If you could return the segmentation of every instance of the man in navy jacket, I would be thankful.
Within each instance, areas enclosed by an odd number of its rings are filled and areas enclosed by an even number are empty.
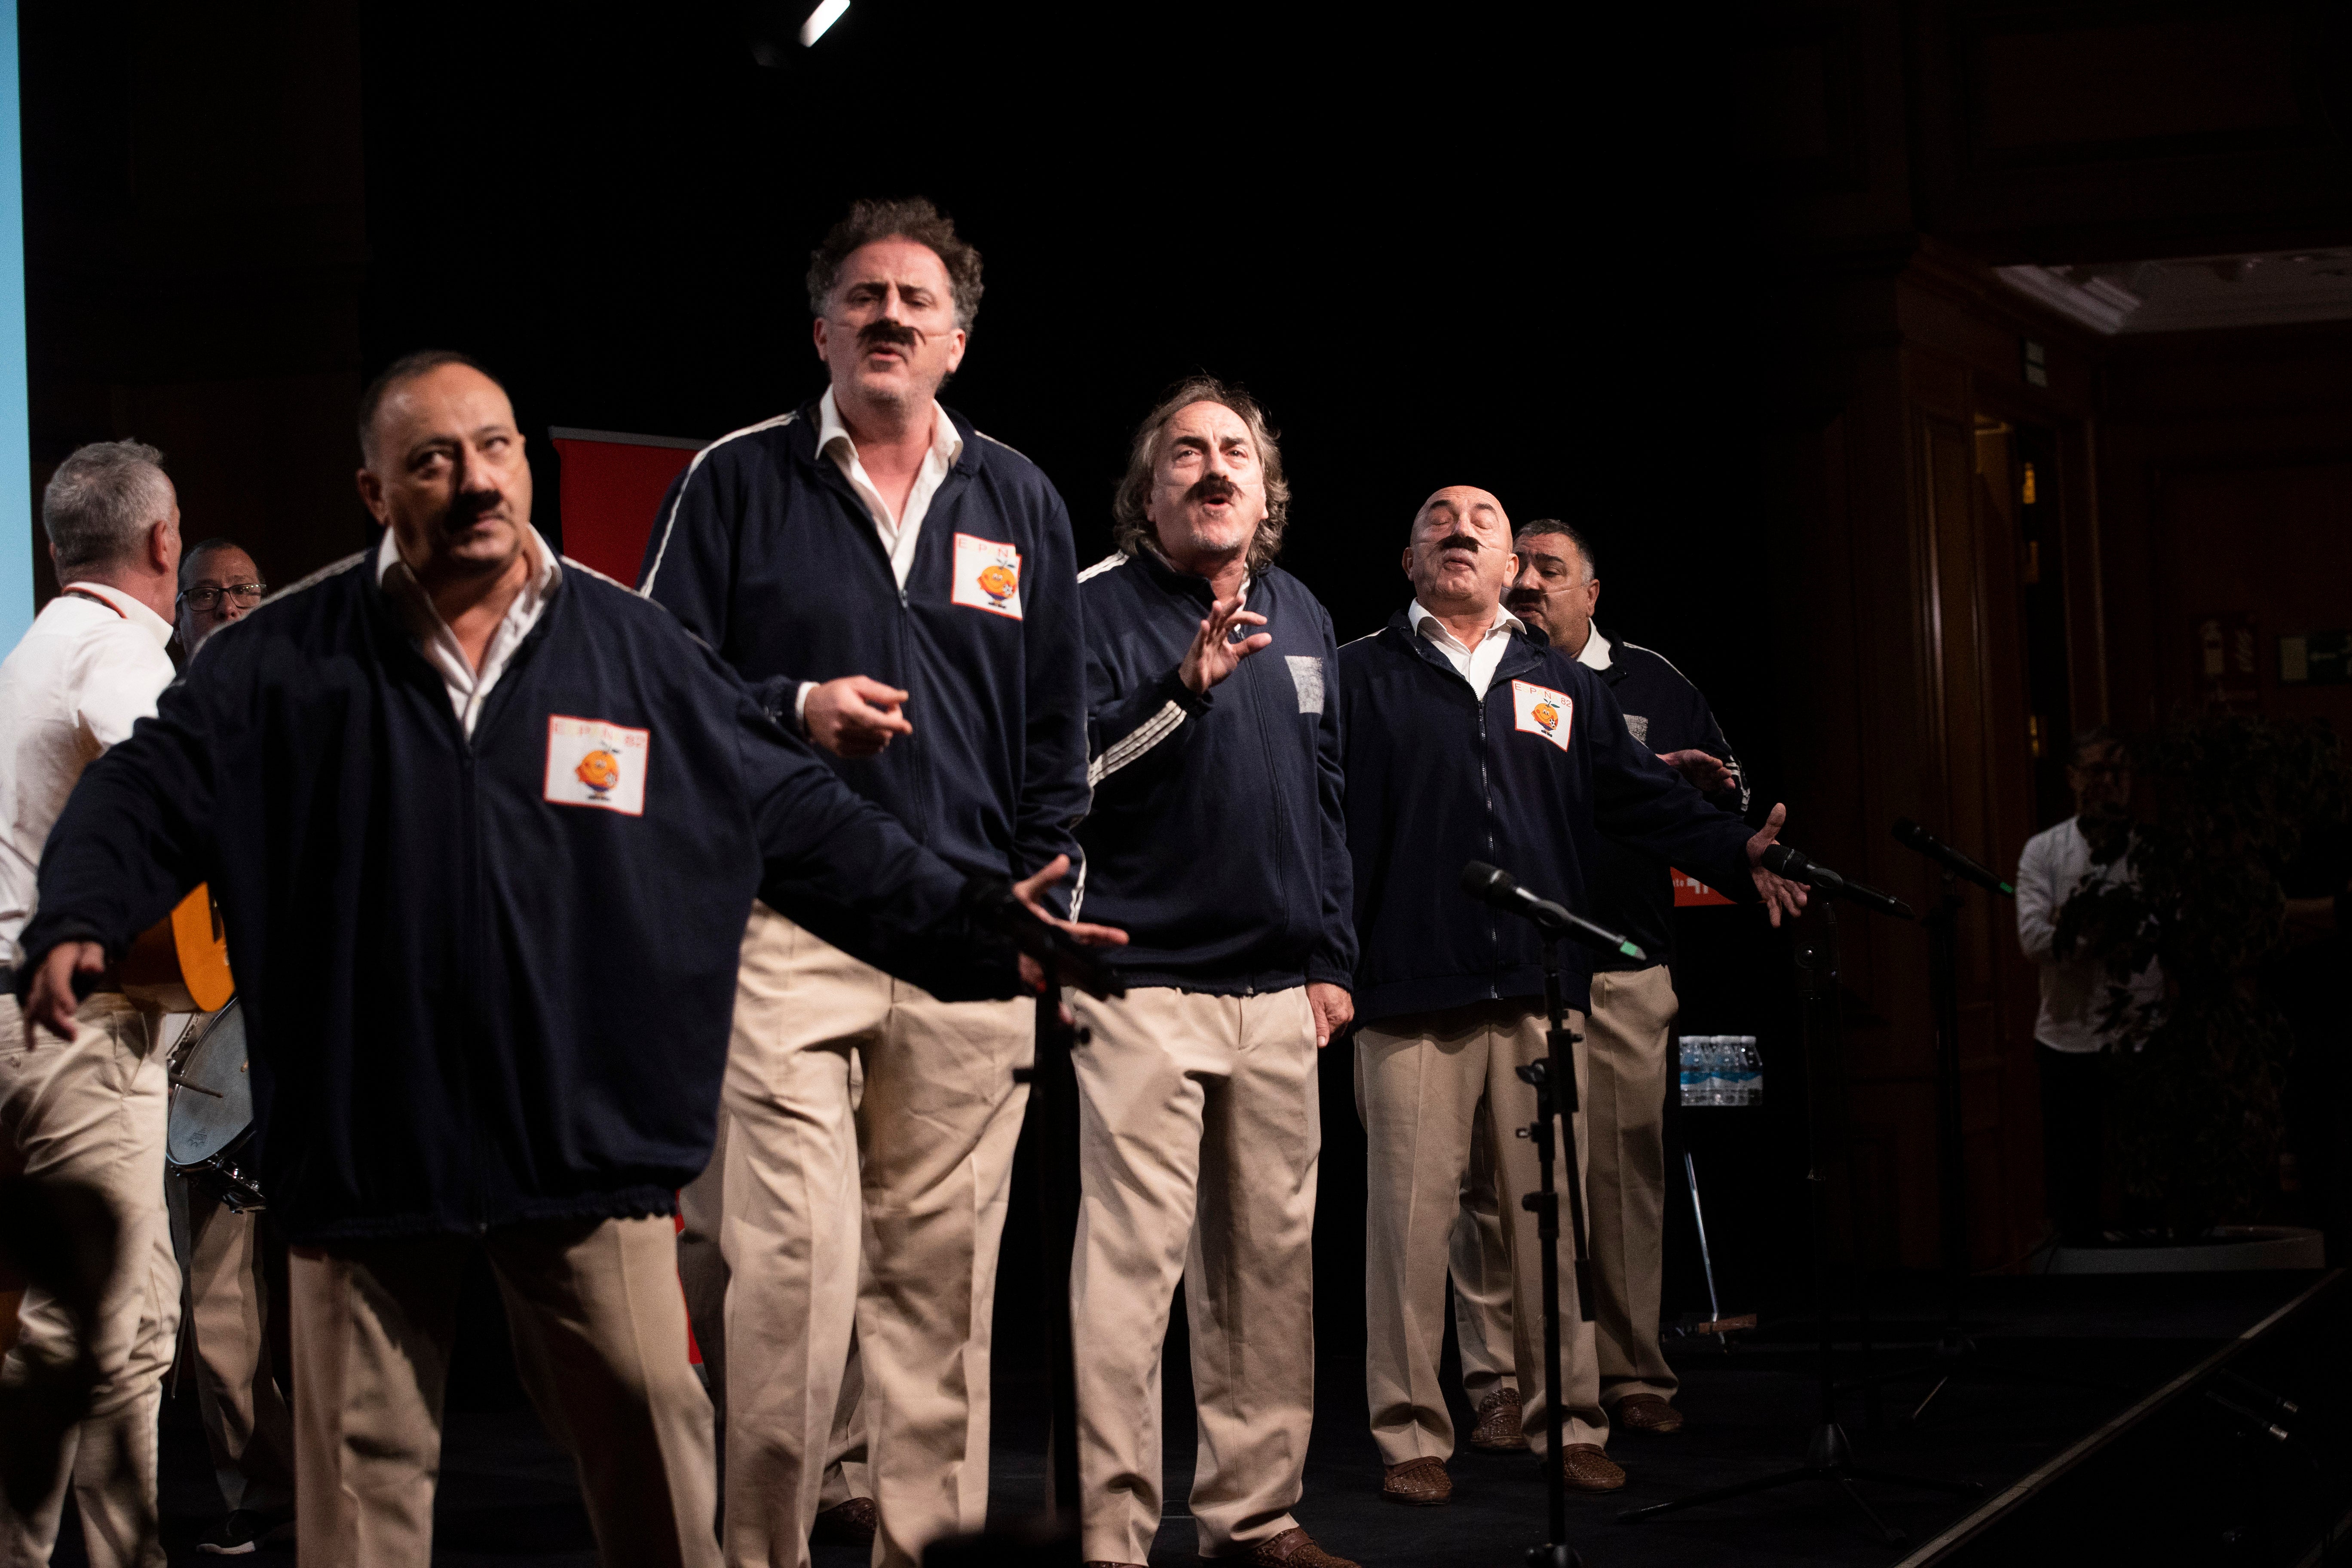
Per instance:
[[[971,873],[1022,878],[1077,849],[1072,828],[1087,804],[1082,651],[1069,525],[1061,499],[1035,467],[939,405],[937,390],[960,362],[981,292],[980,257],[927,202],[859,203],[816,251],[809,279],[816,347],[832,384],[819,402],[730,436],[699,454],[664,500],[640,584],[751,683],[772,710],[833,755],[841,777],[950,864]],[[815,1517],[853,1319],[864,1372],[871,1479],[886,1563],[912,1565],[931,1538],[982,1525],[987,1498],[989,1343],[995,1258],[1025,1092],[1013,1078],[1034,1047],[1032,1003],[951,1003],[891,979],[763,908],[745,933],[723,1163],[693,1196],[698,1226],[718,1225],[726,1266],[727,1534],[730,1557],[750,1563],[795,1560]],[[851,1055],[864,1066],[862,1100],[851,1102]]]
[[[1671,1027],[1678,1008],[1670,970],[1674,937],[1672,868],[1662,858],[1605,838],[1591,889],[1597,921],[1629,936],[1648,955],[1640,962],[1616,953],[1596,954],[1587,1034],[1591,1239],[1600,1396],[1615,1427],[1671,1433],[1683,1424],[1670,1401],[1678,1385],[1659,1338],[1665,1170],[1664,1129]],[[1704,696],[1664,656],[1628,642],[1610,640],[1592,622],[1600,589],[1592,549],[1580,532],[1559,520],[1538,520],[1521,527],[1513,545],[1520,565],[1505,604],[1555,648],[1597,673],[1622,710],[1628,731],[1728,814],[1745,813],[1749,795],[1738,765]],[[1510,1199],[1496,1190],[1491,1168],[1475,1159],[1453,1237],[1455,1317],[1466,1394],[1479,1418],[1473,1447],[1522,1448],[1501,1215]]]
[[[1160,1353],[1177,1280],[1186,1285],[1200,1455],[1189,1503],[1203,1556],[1299,1568],[1353,1568],[1309,1542],[1288,1511],[1299,1499],[1313,1410],[1313,1230],[1319,1145],[1318,1051],[1349,1022],[1355,947],[1342,805],[1339,713],[1328,689],[1336,652],[1328,615],[1298,581],[1275,565],[1290,500],[1276,439],[1254,399],[1202,376],[1178,385],[1139,426],[1114,510],[1119,552],[1080,575],[1086,616],[1093,807],[1079,834],[1087,853],[1086,913],[1128,929],[1123,999],[1071,1001],[1091,1040],[1073,1057],[1081,1097],[1081,1201],[1072,1290],[1085,1561],[1142,1565],[1162,1521]]]
[[[1368,1380],[1374,1432],[1386,1468],[1384,1496],[1423,1506],[1447,1501],[1453,1432],[1437,1377],[1444,1323],[1447,1237],[1482,1097],[1489,1102],[1490,1154],[1503,1192],[1517,1195],[1538,1185],[1531,1143],[1512,1134],[1533,1118],[1534,1092],[1515,1075],[1545,1051],[1538,941],[1531,926],[1458,891],[1461,868],[1474,858],[1501,865],[1531,888],[1589,914],[1587,880],[1604,836],[1667,858],[1719,887],[1767,900],[1773,915],[1802,906],[1802,891],[1759,867],[1785,814],[1777,806],[1761,833],[1711,807],[1675,773],[1632,738],[1618,706],[1591,671],[1533,639],[1499,601],[1516,568],[1507,517],[1490,493],[1461,486],[1435,492],[1418,512],[1403,562],[1416,597],[1382,632],[1342,647],[1339,658],[1349,831],[1361,955],[1358,965],[1358,1102],[1369,1134]],[[1565,1439],[1559,1462],[1570,1487],[1599,1491],[1622,1486],[1622,1471],[1606,1457],[1591,1329],[1580,1321],[1566,1246],[1560,1273]],[[1513,1265],[1516,1364],[1541,1366],[1540,1259],[1534,1216],[1513,1203],[1506,1243]],[[1591,972],[1583,949],[1566,946],[1566,999],[1580,1035]],[[1523,1430],[1539,1452],[1546,1442],[1545,1394],[1537,1388],[1523,1405]]]
[[[504,390],[460,356],[428,353],[396,363],[362,399],[362,499],[388,527],[381,547],[334,564],[215,635],[135,733],[88,770],[48,843],[36,921],[24,932],[31,1017],[70,1037],[75,975],[96,973],[198,880],[208,880],[225,913],[254,1054],[264,1189],[290,1241],[299,1551],[309,1563],[426,1563],[444,1382],[465,1255],[481,1245],[499,1276],[529,1390],[573,1457],[606,1562],[714,1564],[709,1408],[688,1363],[672,1237],[673,1195],[709,1159],[740,931],[755,894],[839,942],[943,988],[1005,995],[1016,988],[1003,963],[965,963],[958,914],[970,878],[922,848],[764,715],[738,679],[656,606],[551,553],[530,526],[530,475]]]

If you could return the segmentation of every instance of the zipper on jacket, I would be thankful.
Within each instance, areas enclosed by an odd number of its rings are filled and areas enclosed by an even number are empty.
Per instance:
[[[1488,863],[1493,865],[1496,850],[1494,809],[1488,763],[1488,737],[1486,698],[1480,697],[1476,701],[1477,728],[1486,848]],[[1486,907],[1489,940],[1498,965],[1500,957],[1499,929],[1493,904],[1489,903]],[[1488,999],[1496,998],[1498,993],[1491,978],[1487,987]]]

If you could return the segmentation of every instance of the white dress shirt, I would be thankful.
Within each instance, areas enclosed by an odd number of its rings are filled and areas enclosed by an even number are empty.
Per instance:
[[[818,448],[835,463],[864,505],[875,525],[900,590],[904,590],[910,572],[920,529],[940,486],[961,456],[964,442],[945,410],[933,401],[933,440],[910,489],[903,512],[895,516],[863,467],[856,444],[840,417],[832,388],[827,388],[819,404]]]
[[[2022,851],[2015,881],[2019,932],[2023,952],[2040,966],[2041,1005],[2034,1035],[2039,1043],[2065,1053],[2089,1053],[2105,1049],[2119,1039],[2101,1028],[2111,983],[2102,963],[2079,952],[2063,962],[2053,955],[2053,943],[2060,910],[2085,884],[2129,881],[2127,859],[2095,868],[2076,818],[2071,818],[2029,839]],[[2163,980],[2153,962],[2127,985],[2136,1006],[2161,996]]]
[[[155,714],[157,698],[176,674],[166,650],[173,626],[131,595],[102,584],[77,580],[46,606],[0,668],[0,942],[13,963],[17,937],[34,911],[38,863],[49,832],[85,766],[109,748],[128,737],[136,720]]]
[[[490,638],[478,671],[473,667],[463,648],[399,554],[393,532],[387,527],[376,558],[377,579],[404,618],[421,652],[443,679],[455,713],[469,741],[485,701],[520,644],[541,617],[562,576],[558,558],[533,528],[527,528],[526,548],[534,551],[534,568]]]
[[[1584,647],[1575,657],[1579,662],[1596,671],[1604,670],[1610,666],[1612,644],[1599,630],[1596,625],[1588,624],[1588,635]]]
[[[1498,604],[1495,620],[1474,648],[1464,646],[1438,619],[1415,600],[1409,609],[1409,619],[1416,634],[1433,642],[1484,700],[1512,632],[1524,631],[1524,624]]]

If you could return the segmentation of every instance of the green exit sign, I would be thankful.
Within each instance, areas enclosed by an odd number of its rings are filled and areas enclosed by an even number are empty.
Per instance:
[[[2311,632],[2281,637],[2279,640],[2279,678],[2281,684],[2343,684],[2352,681],[2352,632]]]

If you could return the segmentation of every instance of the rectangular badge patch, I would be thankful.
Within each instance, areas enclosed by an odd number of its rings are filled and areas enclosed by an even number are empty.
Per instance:
[[[959,532],[953,535],[954,557],[951,602],[1015,619],[1023,618],[1020,593],[1020,553],[1014,546]]]
[[[1319,657],[1299,656],[1285,656],[1297,696],[1298,711],[1302,714],[1321,715],[1325,707],[1325,675],[1323,662]]]
[[[1518,731],[1538,735],[1564,752],[1569,748],[1573,703],[1568,696],[1555,689],[1515,679],[1511,682],[1516,727]]]
[[[600,808],[635,816],[643,815],[650,731],[595,720],[551,714],[543,798],[551,803]]]

